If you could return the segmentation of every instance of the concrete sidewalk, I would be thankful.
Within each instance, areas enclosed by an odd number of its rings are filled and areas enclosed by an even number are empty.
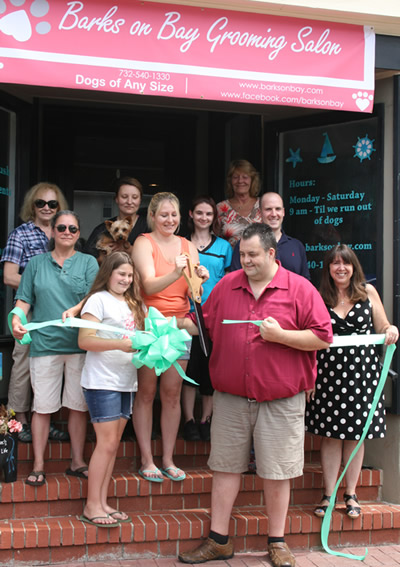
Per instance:
[[[377,567],[383,566],[390,567],[396,567],[400,566],[400,545],[388,545],[379,547],[369,547],[367,556],[364,561],[355,560],[331,555],[324,552],[301,551],[295,552],[296,562],[296,567]],[[160,559],[116,560],[111,560],[83,562],[73,562],[62,564],[52,564],[47,567],[181,567],[184,565],[174,558],[162,558]],[[271,567],[271,564],[265,554],[261,553],[251,553],[247,554],[238,554],[228,561],[216,561],[205,564],[211,567]],[[340,552],[362,555],[365,551],[364,547],[357,548],[340,548]]]

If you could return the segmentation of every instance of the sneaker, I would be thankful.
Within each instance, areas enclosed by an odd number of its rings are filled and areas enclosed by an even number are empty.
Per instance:
[[[201,439],[198,426],[197,425],[193,419],[191,419],[185,423],[183,430],[183,436],[184,440],[189,441],[197,441]]]
[[[211,421],[211,417],[207,417],[205,422],[200,422],[199,427],[200,437],[202,441],[210,441],[210,433]]]

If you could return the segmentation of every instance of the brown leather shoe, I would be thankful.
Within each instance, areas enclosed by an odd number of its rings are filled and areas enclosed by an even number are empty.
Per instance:
[[[268,549],[269,557],[274,567],[295,567],[295,558],[291,552],[288,546],[285,542],[276,542],[268,544]]]
[[[181,553],[178,557],[180,562],[192,564],[202,563],[213,560],[223,560],[230,559],[234,553],[232,540],[229,538],[227,543],[222,545],[217,543],[212,539],[208,538],[199,546],[195,550]]]

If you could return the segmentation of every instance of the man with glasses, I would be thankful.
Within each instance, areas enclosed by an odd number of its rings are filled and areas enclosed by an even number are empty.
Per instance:
[[[34,186],[26,193],[20,213],[20,217],[24,222],[10,233],[0,261],[4,264],[3,273],[4,284],[9,286],[14,290],[18,289],[23,271],[32,257],[46,252],[51,233],[51,220],[57,211],[68,208],[66,200],[58,185],[46,182],[40,182]],[[19,434],[19,440],[23,442],[32,442],[32,436],[27,414],[29,413],[31,404],[31,386],[28,356],[29,352],[29,345],[22,345],[15,343],[13,354],[13,364],[11,372],[8,394],[8,406],[16,412],[16,417],[23,425],[23,429]],[[68,440],[68,433],[57,430],[52,424],[48,438],[58,440]]]

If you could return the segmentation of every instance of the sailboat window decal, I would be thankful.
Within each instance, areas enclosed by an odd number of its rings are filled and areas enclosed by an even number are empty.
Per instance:
[[[321,152],[320,156],[317,158],[319,162],[323,164],[327,164],[332,162],[338,157],[334,154],[331,142],[327,133],[322,133],[325,138]]]

